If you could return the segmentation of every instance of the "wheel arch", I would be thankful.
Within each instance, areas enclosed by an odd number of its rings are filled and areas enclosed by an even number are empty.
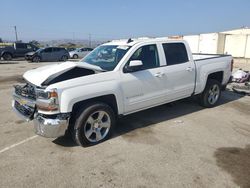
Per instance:
[[[109,95],[105,95],[92,98],[76,102],[73,106],[72,109],[72,115],[78,112],[81,107],[88,104],[96,102],[104,103],[110,106],[113,110],[116,116],[119,114],[117,102],[117,100],[114,94],[107,94]]]
[[[223,76],[224,72],[223,71],[219,71],[217,72],[211,73],[208,75],[206,83],[209,82],[207,81],[212,79],[218,81],[221,85],[223,81]]]
[[[2,58],[4,54],[10,54],[13,59],[13,53],[9,51],[3,51],[2,53],[1,51],[1,56]]]
[[[42,59],[41,55],[36,55],[34,56],[33,56],[31,60],[33,61],[33,58],[38,57],[40,58],[40,61],[42,61]]]
[[[204,81],[200,89],[200,93],[204,91],[206,86],[208,82],[208,80],[215,80],[219,82],[221,85],[223,81],[223,73],[224,75],[223,71],[217,71],[215,72],[209,73],[205,78],[204,76]]]

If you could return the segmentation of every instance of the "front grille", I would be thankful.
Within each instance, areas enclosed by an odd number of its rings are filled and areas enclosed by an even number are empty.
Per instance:
[[[36,95],[35,88],[29,84],[27,84],[23,86],[19,85],[15,85],[14,87],[15,89],[15,93],[18,95],[34,100],[36,100]]]
[[[34,111],[34,109],[30,108],[30,107],[19,104],[16,100],[14,106],[16,110],[17,110],[23,115],[27,117],[31,117],[33,115]]]

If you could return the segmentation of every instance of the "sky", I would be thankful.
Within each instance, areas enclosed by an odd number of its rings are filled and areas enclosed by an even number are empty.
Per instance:
[[[176,35],[187,35],[203,33],[225,31],[246,26],[250,27],[250,0],[1,0],[0,5],[0,38],[7,40],[15,40],[14,26],[16,25],[19,39],[26,41],[27,40],[76,39],[88,39],[91,33],[92,40],[101,40],[148,36],[149,37],[160,37]]]

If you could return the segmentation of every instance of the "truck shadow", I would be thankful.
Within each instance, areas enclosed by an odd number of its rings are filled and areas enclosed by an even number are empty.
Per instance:
[[[235,184],[236,184],[240,187],[245,188],[249,188],[250,186],[250,145],[248,145],[244,148],[230,147],[219,148],[215,151],[214,156],[216,158],[216,162],[219,167],[231,175]]]
[[[116,128],[114,137],[122,135],[126,135],[125,134],[141,128],[145,128],[161,122],[168,121],[172,119],[179,118],[181,122],[181,117],[185,115],[194,113],[198,111],[204,110],[207,108],[201,107],[198,103],[197,98],[187,98],[182,100],[181,100],[168,104],[166,104],[146,110],[139,112],[124,117],[119,120]],[[231,91],[227,90],[227,91],[223,92],[222,96],[218,105],[219,106],[223,105],[227,103],[235,101],[245,96],[243,95],[237,94]]]
[[[123,117],[119,119],[115,128],[114,133],[111,139],[120,136],[125,136],[129,137],[129,139],[137,135],[138,130],[148,133],[150,132],[150,127],[158,123],[170,120],[176,118],[180,118],[185,115],[194,113],[201,110],[206,109],[199,105],[196,98],[188,98],[186,99],[180,100],[172,103],[166,104],[146,110],[129,115]],[[237,100],[242,97],[244,97],[244,95],[237,94],[231,91],[225,91],[222,96],[218,105],[219,106]],[[60,137],[53,141],[54,143],[65,147],[69,147],[76,146],[70,137],[68,136]],[[156,142],[156,140],[151,140],[152,142]]]

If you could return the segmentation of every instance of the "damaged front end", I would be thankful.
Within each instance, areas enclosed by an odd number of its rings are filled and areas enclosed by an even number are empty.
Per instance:
[[[26,85],[15,85],[14,88],[13,98],[14,100],[12,102],[12,106],[14,110],[19,116],[27,121],[33,120],[35,111],[36,109],[36,98],[35,87],[29,84],[24,84]]]
[[[12,106],[14,111],[23,119],[27,121],[33,120],[35,133],[42,136],[50,138],[55,138],[64,135],[68,127],[68,121],[70,117],[70,113],[65,113],[63,114],[59,113],[59,108],[57,92],[56,90],[53,90],[45,92],[44,89],[37,88],[29,83],[23,85],[15,85],[14,88],[13,99]],[[42,111],[46,113],[38,113]]]

